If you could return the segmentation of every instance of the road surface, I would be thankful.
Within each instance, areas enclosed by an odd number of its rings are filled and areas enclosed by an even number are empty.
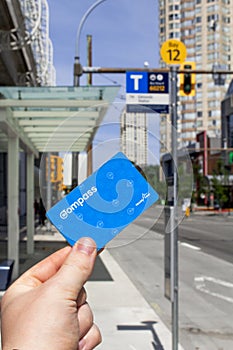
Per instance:
[[[183,220],[179,227],[179,339],[184,348],[188,350],[233,350],[233,324],[232,320],[233,308],[233,217],[193,215]],[[164,297],[164,251],[163,218],[151,208],[135,222],[128,227],[114,243],[115,248],[109,248],[110,252],[148,302],[156,311],[168,327],[171,327],[171,302]]]

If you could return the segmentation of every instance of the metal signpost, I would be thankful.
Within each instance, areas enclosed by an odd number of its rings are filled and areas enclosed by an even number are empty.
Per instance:
[[[178,313],[179,309],[178,308],[178,234],[177,211],[177,172],[177,71],[176,67],[172,66],[170,71],[171,89],[171,106],[170,104],[171,109],[172,137],[172,155],[173,177],[173,209],[171,212],[171,217],[170,219],[172,223],[171,236],[171,245],[173,252],[171,261],[172,275],[173,279],[172,283],[173,289],[173,300],[171,300],[172,306],[172,350],[178,350],[178,328],[179,330]]]
[[[178,235],[177,212],[177,123],[177,66],[178,62],[182,63],[186,56],[186,50],[183,43],[172,40],[170,44],[168,41],[162,49],[165,62],[170,64],[174,61],[176,65],[171,65],[169,74],[167,73],[155,72],[151,73],[147,72],[126,72],[126,81],[126,100],[127,112],[147,112],[169,113],[169,85],[170,87],[170,110],[172,129],[172,183],[171,190],[172,206],[167,208],[169,225],[169,232],[165,234],[167,251],[166,252],[165,261],[166,268],[170,273],[169,279],[166,279],[167,270],[165,272],[165,284],[167,280],[166,288],[168,288],[170,299],[172,306],[172,350],[178,350]]]
[[[172,179],[171,200],[172,206],[170,205],[167,209],[167,213],[164,214],[171,216],[165,218],[167,222],[169,219],[169,231],[168,227],[164,228],[168,231],[165,235],[166,241],[165,243],[168,248],[165,252],[165,267],[168,271],[165,270],[165,284],[166,282],[166,274],[170,272],[170,286],[165,285],[168,290],[165,289],[165,295],[170,296],[172,308],[172,350],[178,350],[179,336],[178,302],[178,229],[177,200],[178,196],[177,191],[178,178],[177,169],[177,72],[178,66],[185,61],[186,55],[186,48],[184,44],[177,40],[168,40],[161,46],[161,56],[165,63],[170,64],[170,110],[172,129]],[[166,262],[170,262],[170,271],[168,266]],[[170,241],[168,236],[170,231]],[[169,252],[170,254],[170,260],[169,257]]]

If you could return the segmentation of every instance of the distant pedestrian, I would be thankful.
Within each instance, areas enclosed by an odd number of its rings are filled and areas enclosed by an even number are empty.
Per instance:
[[[40,197],[39,208],[39,225],[43,226],[45,225],[46,215],[45,216],[46,212],[46,211],[44,207],[42,199]]]
[[[37,218],[39,214],[39,201],[38,203],[37,199],[35,199],[34,204],[34,210],[35,218]]]

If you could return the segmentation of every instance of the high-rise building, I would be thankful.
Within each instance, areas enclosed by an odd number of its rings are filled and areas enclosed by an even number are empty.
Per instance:
[[[232,44],[233,32],[232,20],[233,16],[233,1],[227,0],[159,0],[160,11],[159,26],[160,46],[167,40],[172,39],[180,40],[185,44],[187,51],[186,61],[196,62],[196,69],[207,70],[211,70],[216,66],[229,70],[233,70],[233,46]],[[224,97],[232,77],[228,74],[223,85],[215,85],[212,74],[196,74],[196,92],[195,96],[191,96],[179,97],[178,106],[178,129],[179,141],[186,145],[196,141],[196,134],[202,131],[206,131],[210,137],[220,136],[221,130],[221,101]],[[170,139],[166,135],[165,129],[167,115],[161,118],[161,139],[164,145],[164,151],[169,148]],[[161,66],[166,65],[161,61]],[[163,154],[163,147],[161,150]]]
[[[122,152],[126,154],[127,157],[138,165],[142,167],[147,165],[148,161],[148,137],[147,118],[146,113],[128,113],[124,111],[121,116],[121,148]]]
[[[19,0],[20,5],[24,20],[25,32],[25,36],[24,40],[26,44],[30,44],[33,53],[36,66],[37,74],[37,83],[42,86],[52,86],[56,85],[56,72],[53,63],[53,47],[52,42],[50,38],[49,27],[49,8],[47,0],[40,1],[38,0]],[[15,48],[16,48],[22,44],[16,40],[14,44]]]

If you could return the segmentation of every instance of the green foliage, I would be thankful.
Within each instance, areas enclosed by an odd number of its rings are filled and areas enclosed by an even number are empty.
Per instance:
[[[189,199],[191,200],[193,189],[193,174],[192,169],[187,169],[187,162],[184,158],[183,162],[182,160],[178,160],[178,202],[181,206],[184,200],[185,199]]]
[[[158,192],[160,199],[163,203],[167,198],[167,185],[165,177],[164,180],[160,182],[160,171],[162,172],[161,166],[157,165],[151,165],[150,166],[146,166],[143,170],[146,176],[148,181],[154,189]],[[192,173],[190,176],[190,173],[186,171],[184,164],[180,163],[178,167],[178,203],[180,206],[183,202],[184,198],[190,198],[191,200],[192,192],[192,185],[193,187],[192,178]]]
[[[224,166],[223,160],[218,160],[216,166],[212,179],[209,179],[201,173],[201,168],[199,164],[193,164],[194,174],[194,180],[197,185],[196,197],[199,198],[202,193],[206,194],[208,198],[212,192],[216,201],[217,200],[221,208],[228,202],[229,198],[228,192],[229,178],[227,171]]]
[[[211,183],[211,185],[213,189],[215,199],[217,199],[221,208],[225,206],[223,205],[228,202],[228,190],[226,186],[222,183],[222,179],[219,179],[216,175],[212,178]]]
[[[158,165],[149,165],[145,167],[144,166],[143,170],[146,176],[147,180],[150,184],[156,191],[159,195],[160,202],[166,199],[166,192],[167,190],[166,181],[161,181],[159,180],[160,166]]]

